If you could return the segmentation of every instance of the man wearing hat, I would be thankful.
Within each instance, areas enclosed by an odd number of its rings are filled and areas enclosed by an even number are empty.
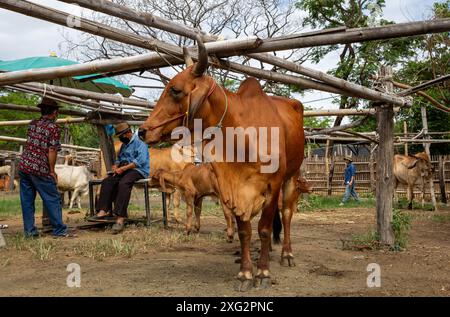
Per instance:
[[[116,234],[124,230],[124,222],[127,217],[127,210],[130,199],[133,184],[136,180],[147,178],[149,174],[149,153],[147,144],[140,140],[137,133],[133,133],[128,123],[120,123],[115,126],[115,135],[119,138],[122,143],[119,153],[111,172],[109,176],[103,180],[101,187],[98,205],[99,212],[94,216],[92,220],[100,220],[109,217],[111,211],[116,218],[116,222],[112,228],[112,232]],[[114,208],[111,207],[114,201]]]
[[[348,200],[351,194],[354,198],[358,203],[360,201],[357,194],[355,190],[355,181],[356,169],[352,162],[352,158],[350,156],[346,156],[345,155],[344,160],[346,163],[346,168],[344,174],[344,181],[346,188],[344,196],[341,203],[340,202],[340,206],[343,206]]]
[[[36,120],[32,120],[28,128],[27,137],[27,141],[19,163],[20,189],[20,195],[25,235],[28,237],[38,237],[39,233],[35,225],[35,203],[36,193],[39,193],[46,208],[53,231],[53,236],[58,237],[74,236],[69,233],[67,227],[63,222],[61,200],[57,188],[57,176],[55,172],[55,167],[57,156],[57,152],[61,150],[60,137],[60,129],[55,121],[58,115],[59,105],[54,101],[44,97],[42,101],[38,106],[41,111],[41,117]]]

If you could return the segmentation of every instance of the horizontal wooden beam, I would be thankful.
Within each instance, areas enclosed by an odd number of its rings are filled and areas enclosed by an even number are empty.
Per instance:
[[[21,105],[20,105],[0,103],[0,110],[13,110],[25,112],[32,112],[39,113],[41,112],[40,108],[36,107],[37,106]],[[59,113],[65,115],[71,115],[80,117],[81,116],[86,116],[87,112],[76,111],[76,110],[61,109],[60,108]]]
[[[100,150],[95,148],[86,147],[73,145],[65,144],[61,144],[62,149],[63,148],[66,148],[78,150],[92,151],[96,152],[100,152]],[[0,136],[0,141],[15,142],[22,143],[26,143],[28,139],[22,138],[11,137],[5,136]]]
[[[79,97],[85,99],[91,99],[119,104],[136,106],[143,108],[152,109],[156,103],[147,101],[123,97],[116,95],[105,93],[100,93],[79,89],[65,87],[52,85],[33,82],[33,83],[20,84],[14,85],[20,88],[26,88],[31,89],[38,90],[42,92],[54,92],[70,96],[74,96]]]
[[[18,120],[14,121],[0,121],[0,127],[9,126],[18,126],[29,125],[29,123],[33,120]],[[64,118],[60,119],[57,119],[56,122],[58,124],[66,124],[81,123],[86,121],[86,118]]]

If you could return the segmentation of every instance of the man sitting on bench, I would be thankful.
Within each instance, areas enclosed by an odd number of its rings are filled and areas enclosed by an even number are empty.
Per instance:
[[[116,217],[116,221],[112,228],[112,233],[115,234],[122,232],[124,228],[124,222],[128,215],[127,210],[133,185],[137,180],[147,178],[149,174],[149,153],[147,144],[140,140],[136,132],[133,134],[128,123],[120,123],[115,126],[116,135],[122,143],[117,159],[112,167],[112,171],[108,172],[108,176],[102,181],[97,209],[99,212],[90,220],[104,220],[111,216]],[[114,208],[111,207],[114,201]]]

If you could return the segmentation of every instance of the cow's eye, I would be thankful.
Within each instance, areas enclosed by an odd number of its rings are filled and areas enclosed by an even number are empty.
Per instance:
[[[178,98],[180,98],[182,95],[182,90],[180,90],[175,87],[171,87],[170,89],[170,93],[173,97]]]

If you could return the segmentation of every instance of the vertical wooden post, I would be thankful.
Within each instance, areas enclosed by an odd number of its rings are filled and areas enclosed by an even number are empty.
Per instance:
[[[403,122],[404,134],[404,138],[407,139],[408,137],[407,122],[405,121]],[[408,156],[408,144],[406,141],[404,144],[404,155]]]
[[[370,178],[370,185],[372,193],[375,194],[376,192],[376,186],[375,171],[374,167],[375,163],[374,160],[375,144],[373,143],[371,143],[370,148],[369,164]]]
[[[378,148],[376,173],[377,173],[376,196],[377,224],[377,231],[380,238],[380,242],[387,245],[393,245],[395,240],[392,226],[393,212],[393,197],[394,181],[393,168],[394,146],[394,113],[392,104],[382,104],[376,106],[377,130],[380,142]],[[380,68],[380,78],[385,80],[384,85],[388,93],[393,91],[393,84],[388,80],[392,78],[392,68],[389,66]]]
[[[325,175],[326,179],[327,195],[329,196],[331,195],[331,191],[330,176],[329,155],[329,153],[330,141],[329,140],[326,141],[325,156]]]
[[[447,204],[447,200],[445,188],[445,181],[444,162],[444,157],[443,155],[439,155],[439,181],[441,197],[441,201],[443,204]]]
[[[422,121],[423,125],[424,139],[429,139],[430,137],[428,133],[428,127],[426,111],[426,107],[423,105],[421,105],[421,109]],[[434,210],[436,211],[438,210],[436,201],[434,185],[434,173],[431,177],[429,182],[430,192],[431,199]],[[431,163],[430,144],[431,143],[425,143],[423,144],[426,153],[430,159],[430,163]]]
[[[100,143],[100,148],[102,152],[104,161],[106,166],[106,171],[110,171],[115,160],[115,156],[114,147],[113,143],[111,139],[106,133],[105,129],[103,125],[97,125],[97,127]]]
[[[14,180],[17,172],[16,169],[16,163],[17,159],[16,154],[12,154],[11,157],[11,172],[10,176],[9,189],[10,193],[13,193],[14,191]]]

